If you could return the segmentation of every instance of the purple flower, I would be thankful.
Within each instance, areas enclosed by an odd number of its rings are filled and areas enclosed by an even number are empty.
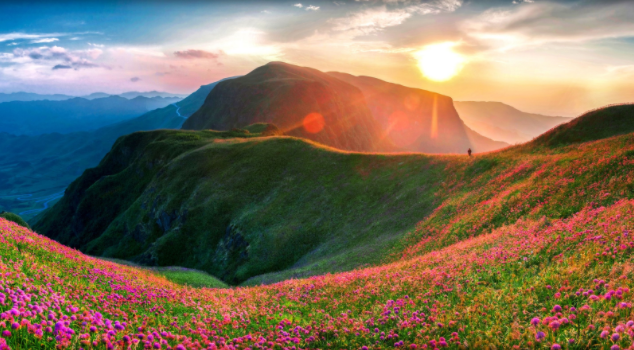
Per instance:
[[[561,312],[562,310],[562,309],[560,305],[556,305],[553,307],[553,311],[556,312]]]
[[[2,332],[2,337],[7,338],[11,337],[11,332],[8,330],[6,330]]]
[[[536,326],[540,323],[540,319],[536,317],[534,318],[530,321],[531,325]]]
[[[611,337],[612,341],[615,342],[619,340],[620,339],[620,335],[618,333],[614,333]]]
[[[545,333],[540,331],[536,333],[535,338],[538,341],[540,341],[544,339],[545,337]]]
[[[552,345],[551,348],[553,350],[561,350],[561,346],[558,344],[556,343]]]
[[[620,350],[620,347],[616,344],[615,344],[611,346],[610,350]]]

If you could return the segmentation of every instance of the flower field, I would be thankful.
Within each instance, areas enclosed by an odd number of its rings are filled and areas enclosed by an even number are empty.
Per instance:
[[[3,349],[54,348],[113,349],[296,349],[316,348],[379,349],[399,347],[411,349],[474,348],[625,349],[631,347],[634,339],[632,304],[632,274],[634,270],[631,253],[634,248],[634,201],[622,200],[608,207],[588,208],[565,220],[523,221],[424,255],[384,266],[257,287],[229,289],[196,289],[178,286],[149,272],[88,257],[1,218],[0,234],[0,345]]]

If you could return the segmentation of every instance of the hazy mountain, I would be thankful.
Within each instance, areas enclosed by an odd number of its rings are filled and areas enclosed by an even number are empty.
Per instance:
[[[229,130],[233,128],[241,128],[251,124],[262,122],[275,124],[287,135],[302,137],[344,150],[371,151],[390,148],[383,141],[379,124],[374,120],[362,94],[358,88],[315,69],[296,66],[280,62],[273,62],[256,69],[242,77],[222,82],[210,93],[202,107],[185,122],[183,129],[202,129]]]
[[[87,99],[91,99],[102,98],[112,96],[118,96],[123,97],[128,99],[132,99],[140,96],[150,98],[156,97],[171,98],[179,98],[181,99],[187,97],[187,95],[156,91],[141,92],[135,91],[130,91],[132,92],[127,92],[119,94],[110,94],[102,92],[97,92],[84,96],[80,97]]]
[[[145,113],[141,116],[92,131],[65,134],[55,133],[39,135],[26,135],[18,136],[7,134],[0,134],[0,210],[15,212],[29,219],[38,213],[49,199],[54,197],[87,169],[96,166],[120,136],[137,131],[160,129],[178,129],[187,117],[197,110],[203,103],[207,95],[218,82],[201,87],[195,92],[175,105],[171,105]]]
[[[309,139],[344,150],[389,152],[404,151],[435,153],[465,153],[469,147],[475,152],[482,152],[505,147],[505,143],[493,141],[478,134],[464,125],[453,106],[453,101],[449,97],[418,89],[414,89],[368,77],[356,77],[342,73],[324,73],[311,68],[296,66],[280,62],[272,62],[255,70],[243,77],[219,84],[209,96],[202,108],[184,123],[183,128],[196,130],[203,129],[228,130],[259,122],[276,124],[285,134]],[[312,119],[316,114],[322,119],[318,122],[317,130],[312,130]]]
[[[18,135],[34,135],[57,132],[64,133],[92,130],[108,125],[136,117],[151,110],[163,107],[179,101],[181,99],[156,97],[151,98],[139,97],[128,99],[116,96],[89,100],[81,98],[76,98],[60,101],[17,101],[0,103],[0,132]]]
[[[450,97],[432,92],[383,81],[372,77],[362,76],[354,76],[346,73],[330,72],[330,75],[347,82],[359,88],[363,93],[374,118],[380,123],[387,138],[402,150],[415,152],[436,153],[464,153],[470,148],[475,152],[484,152],[506,147],[506,143],[494,141],[477,133],[465,125],[459,116]]]
[[[19,101],[34,101],[43,100],[58,101],[70,99],[74,98],[74,96],[59,94],[45,95],[33,93],[21,92],[15,92],[13,93],[0,93],[0,103],[4,102]]]
[[[488,102],[456,101],[454,104],[461,118],[465,124],[479,133],[492,139],[506,142],[512,144],[526,142],[558,125],[572,120],[572,118],[548,116],[523,112],[511,106],[498,102]]]

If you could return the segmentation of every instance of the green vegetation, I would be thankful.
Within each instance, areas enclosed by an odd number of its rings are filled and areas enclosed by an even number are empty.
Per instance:
[[[634,142],[631,134],[587,144],[536,150],[539,145],[529,144],[478,156],[432,156],[421,154],[371,154],[342,152],[292,137],[264,137],[241,131],[218,132],[208,131],[162,131],[138,133],[120,139],[99,167],[89,170],[69,187],[68,194],[43,217],[36,227],[39,232],[91,254],[130,260],[146,265],[181,266],[205,271],[230,284],[257,284],[351,269],[429,252],[516,222],[520,219],[566,219],[588,205],[608,205],[622,198],[634,196],[631,161]],[[627,119],[608,117],[607,122],[634,122]]]
[[[26,228],[31,229],[31,228],[28,223],[24,220],[18,215],[10,212],[0,212],[0,217],[13,222],[21,226]]]
[[[179,284],[199,288],[228,288],[227,284],[212,276],[202,271],[177,267],[164,267],[153,269],[157,273],[165,277],[170,281]]]

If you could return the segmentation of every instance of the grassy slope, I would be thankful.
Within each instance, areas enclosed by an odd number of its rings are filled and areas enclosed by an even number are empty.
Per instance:
[[[149,112],[139,117],[89,132],[81,132],[66,134],[49,134],[33,136],[0,135],[0,149],[4,150],[0,167],[0,210],[4,210],[25,213],[24,217],[33,223],[37,210],[44,207],[39,199],[61,191],[86,170],[97,165],[120,136],[143,130],[168,129],[179,129],[186,118],[194,113],[203,103],[208,93],[218,82],[204,86],[177,104],[180,108],[181,117],[176,113],[177,107],[172,105]],[[22,195],[22,196],[8,196],[9,194]],[[34,194],[25,198],[24,194]]]
[[[0,218],[3,218],[7,220],[15,223],[19,225],[28,229],[31,229],[27,222],[22,219],[19,215],[13,213],[7,212],[0,212]]]
[[[632,135],[575,146],[536,150],[539,145],[531,144],[469,158],[465,156],[390,155],[343,153],[293,138],[216,139],[221,132],[162,132],[135,134],[122,140],[100,166],[76,182],[70,196],[55,206],[37,230],[93,254],[134,259],[143,263],[186,266],[207,271],[225,281],[252,284],[343,270],[382,261],[391,253],[392,258],[424,253],[514,222],[520,218],[537,219],[544,216],[552,219],[567,218],[591,203],[608,205],[621,198],[630,198],[634,192],[631,162]],[[610,110],[606,110],[607,122],[611,121]],[[406,239],[399,240],[406,232],[410,233]]]

